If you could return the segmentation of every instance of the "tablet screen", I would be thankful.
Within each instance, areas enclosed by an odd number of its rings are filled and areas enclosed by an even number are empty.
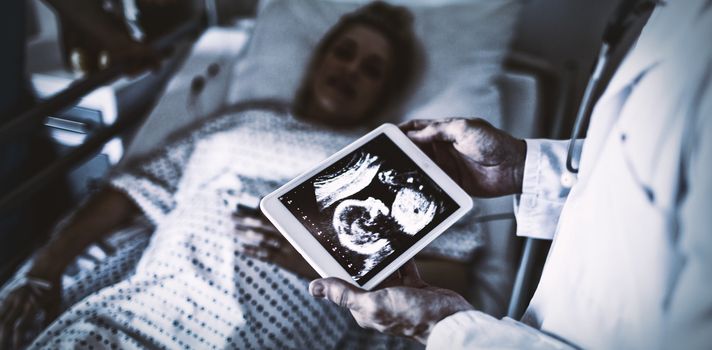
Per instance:
[[[385,134],[381,134],[313,176],[279,198],[282,203],[352,277],[358,284],[363,285],[385,267],[459,208],[458,204],[424,172],[392,141]]]

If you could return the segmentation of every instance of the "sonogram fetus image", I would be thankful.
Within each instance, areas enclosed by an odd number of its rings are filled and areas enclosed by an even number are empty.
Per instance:
[[[345,157],[280,198],[287,207],[331,254],[352,276],[358,283],[363,284],[389,262],[389,257],[397,256],[394,252],[404,252],[419,238],[418,234],[427,232],[457,209],[457,205],[393,143],[385,135],[381,135]]]

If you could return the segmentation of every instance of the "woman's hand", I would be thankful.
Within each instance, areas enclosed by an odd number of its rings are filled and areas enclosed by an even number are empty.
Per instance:
[[[272,225],[262,218],[258,216],[238,211],[233,216],[236,231],[239,238],[238,250],[247,255],[264,260],[270,260],[281,253],[284,246],[289,245],[279,232]]]
[[[303,277],[310,279],[318,278],[318,275],[304,259],[273,225],[260,215],[255,215],[251,213],[238,211],[233,216],[236,232],[239,237],[237,250],[242,253],[258,259],[271,262],[276,264]]]
[[[404,123],[400,127],[410,139],[417,143],[428,155],[471,195],[483,197],[495,197],[521,192],[526,152],[526,143],[494,127],[482,119],[453,118],[441,120],[415,120]]]
[[[444,318],[461,311],[474,309],[463,297],[452,291],[427,285],[420,277],[414,262],[410,261],[400,269],[398,273],[387,280],[377,289],[369,292],[337,278],[328,278],[312,281],[309,287],[309,291],[313,296],[327,299],[342,307],[348,308],[359,325],[364,328],[370,328],[385,333],[412,338],[425,344],[434,326]]]
[[[43,325],[47,324],[57,316],[60,303],[60,290],[59,279],[46,283],[30,277],[19,283],[7,296],[0,305],[0,349],[18,349],[25,345],[28,340],[29,332],[32,331],[38,316],[42,317]]]
[[[104,188],[88,200],[69,220],[64,228],[55,234],[50,241],[35,254],[32,265],[25,281],[17,284],[0,306],[0,350],[7,347],[16,348],[15,344],[23,342],[27,332],[35,321],[35,317],[44,313],[43,322],[48,323],[58,315],[61,291],[61,277],[67,265],[71,262],[92,243],[96,242],[119,226],[124,224],[141,212],[132,200],[123,193],[109,188]],[[44,284],[38,281],[47,281],[50,285],[42,287]]]

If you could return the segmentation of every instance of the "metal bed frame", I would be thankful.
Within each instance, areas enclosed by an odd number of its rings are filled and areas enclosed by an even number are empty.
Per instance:
[[[568,102],[572,88],[572,72],[558,69],[549,63],[536,57],[522,53],[514,53],[505,58],[504,67],[509,71],[525,73],[537,77],[537,109],[536,113],[537,127],[529,137],[562,137],[559,133],[560,125],[567,123],[567,115],[571,115],[571,106]],[[507,318],[520,319],[526,309],[538,283],[550,245],[550,241],[531,238],[522,238],[520,257],[518,262],[507,310]]]
[[[51,163],[0,198],[0,212],[6,212],[30,200],[33,195],[59,177],[86,161],[98,151],[105,143],[129,130],[138,124],[143,119],[143,115],[137,114],[118,119],[115,123],[110,126],[99,129],[90,136],[79,146],[67,154]],[[127,73],[127,64],[117,63],[93,75],[77,80],[64,90],[54,95],[12,119],[0,127],[0,146],[11,138],[12,134],[31,130],[39,125],[49,116],[55,113],[60,112],[72,106],[83,97],[100,87],[104,86],[118,79]],[[170,49],[180,42],[196,35],[203,27],[203,19],[195,19],[181,25],[172,32],[152,42],[149,46],[156,52],[164,52]],[[22,251],[5,266],[0,266],[0,284],[7,280],[21,262],[28,256],[31,251]]]

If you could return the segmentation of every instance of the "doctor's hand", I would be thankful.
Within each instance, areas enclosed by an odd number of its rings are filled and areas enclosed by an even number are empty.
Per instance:
[[[400,125],[401,130],[416,143],[442,168],[471,195],[482,197],[492,197],[521,193],[526,152],[526,143],[494,127],[482,119],[451,118],[439,120],[413,120]]]
[[[327,299],[338,305],[349,309],[360,327],[375,329],[380,332],[411,338],[425,344],[435,324],[447,317],[461,311],[474,309],[463,297],[452,291],[427,285],[421,280],[414,262],[411,260],[394,275],[375,290],[371,291],[366,291],[335,277],[313,280],[309,287],[310,293],[315,297]]]

